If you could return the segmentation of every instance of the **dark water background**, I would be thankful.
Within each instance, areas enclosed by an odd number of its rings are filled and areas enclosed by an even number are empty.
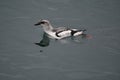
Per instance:
[[[0,0],[0,80],[120,80],[120,0]],[[76,43],[70,40],[66,41],[59,41],[51,40],[49,47],[39,47],[33,43],[38,42],[42,39],[43,33],[43,29],[36,27],[34,27],[34,23],[35,23],[40,19],[49,19],[54,26],[70,26],[73,28],[87,28],[87,33],[92,35],[93,39],[83,40],[79,43]]]

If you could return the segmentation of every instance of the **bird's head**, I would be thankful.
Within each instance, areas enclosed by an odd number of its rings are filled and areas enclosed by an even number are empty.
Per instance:
[[[51,23],[47,20],[41,20],[35,24],[33,25],[38,26],[38,25],[45,26],[49,26],[50,24]]]

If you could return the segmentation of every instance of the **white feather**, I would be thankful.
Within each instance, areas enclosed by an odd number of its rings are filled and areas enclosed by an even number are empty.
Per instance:
[[[84,31],[79,31],[81,32],[77,32],[72,36],[78,36],[84,33],[82,32]]]

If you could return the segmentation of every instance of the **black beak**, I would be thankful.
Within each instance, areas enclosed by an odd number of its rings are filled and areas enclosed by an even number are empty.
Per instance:
[[[39,23],[33,24],[36,26],[41,25],[41,22],[37,22]]]

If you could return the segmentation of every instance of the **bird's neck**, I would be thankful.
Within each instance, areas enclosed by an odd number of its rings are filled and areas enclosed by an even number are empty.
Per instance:
[[[50,31],[54,30],[53,29],[52,25],[50,24],[48,25],[43,25],[43,28],[45,32]]]

